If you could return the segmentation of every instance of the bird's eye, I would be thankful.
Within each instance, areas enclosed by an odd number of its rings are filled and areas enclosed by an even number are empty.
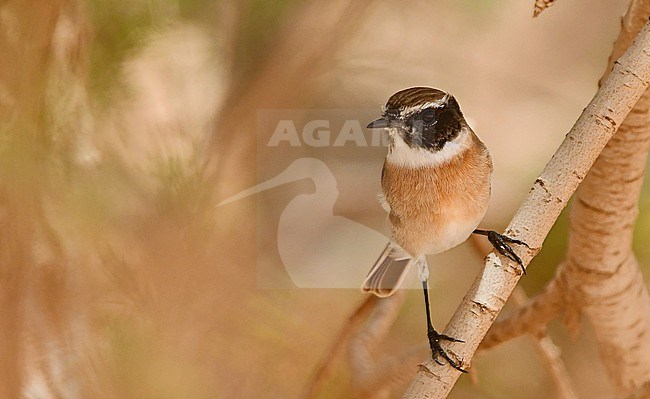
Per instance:
[[[421,117],[422,121],[426,124],[430,124],[434,122],[435,120],[435,110],[431,109],[427,109],[422,112]]]

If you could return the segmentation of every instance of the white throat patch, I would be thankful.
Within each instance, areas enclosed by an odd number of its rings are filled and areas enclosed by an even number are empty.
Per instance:
[[[399,166],[414,168],[437,166],[447,162],[466,151],[470,146],[472,141],[471,134],[466,128],[463,128],[456,138],[446,143],[443,148],[437,151],[432,151],[421,148],[411,148],[406,144],[397,131],[391,131],[389,127],[389,133],[392,137],[393,143],[386,157],[387,162]]]

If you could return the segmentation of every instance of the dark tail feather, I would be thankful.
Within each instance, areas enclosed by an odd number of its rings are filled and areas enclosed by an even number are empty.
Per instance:
[[[363,293],[371,293],[381,298],[390,297],[401,284],[405,277],[408,266],[415,263],[414,259],[407,255],[402,251],[395,248],[394,244],[389,243],[369,272],[361,288]]]

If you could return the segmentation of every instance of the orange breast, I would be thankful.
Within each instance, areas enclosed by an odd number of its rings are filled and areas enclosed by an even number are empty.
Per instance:
[[[398,166],[385,161],[382,179],[382,188],[389,207],[393,239],[410,254],[415,257],[427,254],[439,253],[458,245],[467,239],[483,218],[487,210],[490,193],[490,177],[492,170],[491,159],[486,147],[476,136],[472,134],[475,144],[442,165],[431,167],[414,168]]]

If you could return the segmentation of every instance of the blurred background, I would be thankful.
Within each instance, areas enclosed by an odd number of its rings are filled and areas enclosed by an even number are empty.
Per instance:
[[[386,216],[376,200],[385,147],[333,143],[345,121],[357,119],[361,127],[377,116],[388,97],[401,88],[418,85],[438,87],[454,94],[475,131],[490,148],[494,162],[493,193],[484,228],[503,230],[537,175],[594,94],[628,2],[564,0],[533,20],[533,2],[515,1],[256,0],[244,1],[56,1],[36,5],[9,0],[0,3],[0,275],[2,284],[0,366],[6,382],[0,397],[57,398],[143,398],[298,397],[339,328],[364,297],[357,289],[389,232]],[[450,398],[547,398],[554,393],[548,374],[527,338],[520,338],[480,355],[471,370],[477,382],[462,376]],[[482,259],[471,245],[466,244],[430,259],[434,324],[442,329],[479,271]],[[587,324],[572,338],[558,321],[550,327],[581,397],[606,398],[612,395]],[[399,353],[425,340],[421,291],[412,289],[384,347],[387,353]],[[565,250],[567,219],[562,215],[521,285],[532,296],[550,279]],[[292,120],[299,133],[308,121],[329,120],[332,138],[328,146],[267,145],[281,120]],[[646,188],[641,199],[635,250],[647,276],[650,196]],[[341,358],[319,397],[350,397],[350,369]],[[222,201],[288,170],[283,181],[240,200],[218,206]],[[360,130],[368,143],[372,132]]]

